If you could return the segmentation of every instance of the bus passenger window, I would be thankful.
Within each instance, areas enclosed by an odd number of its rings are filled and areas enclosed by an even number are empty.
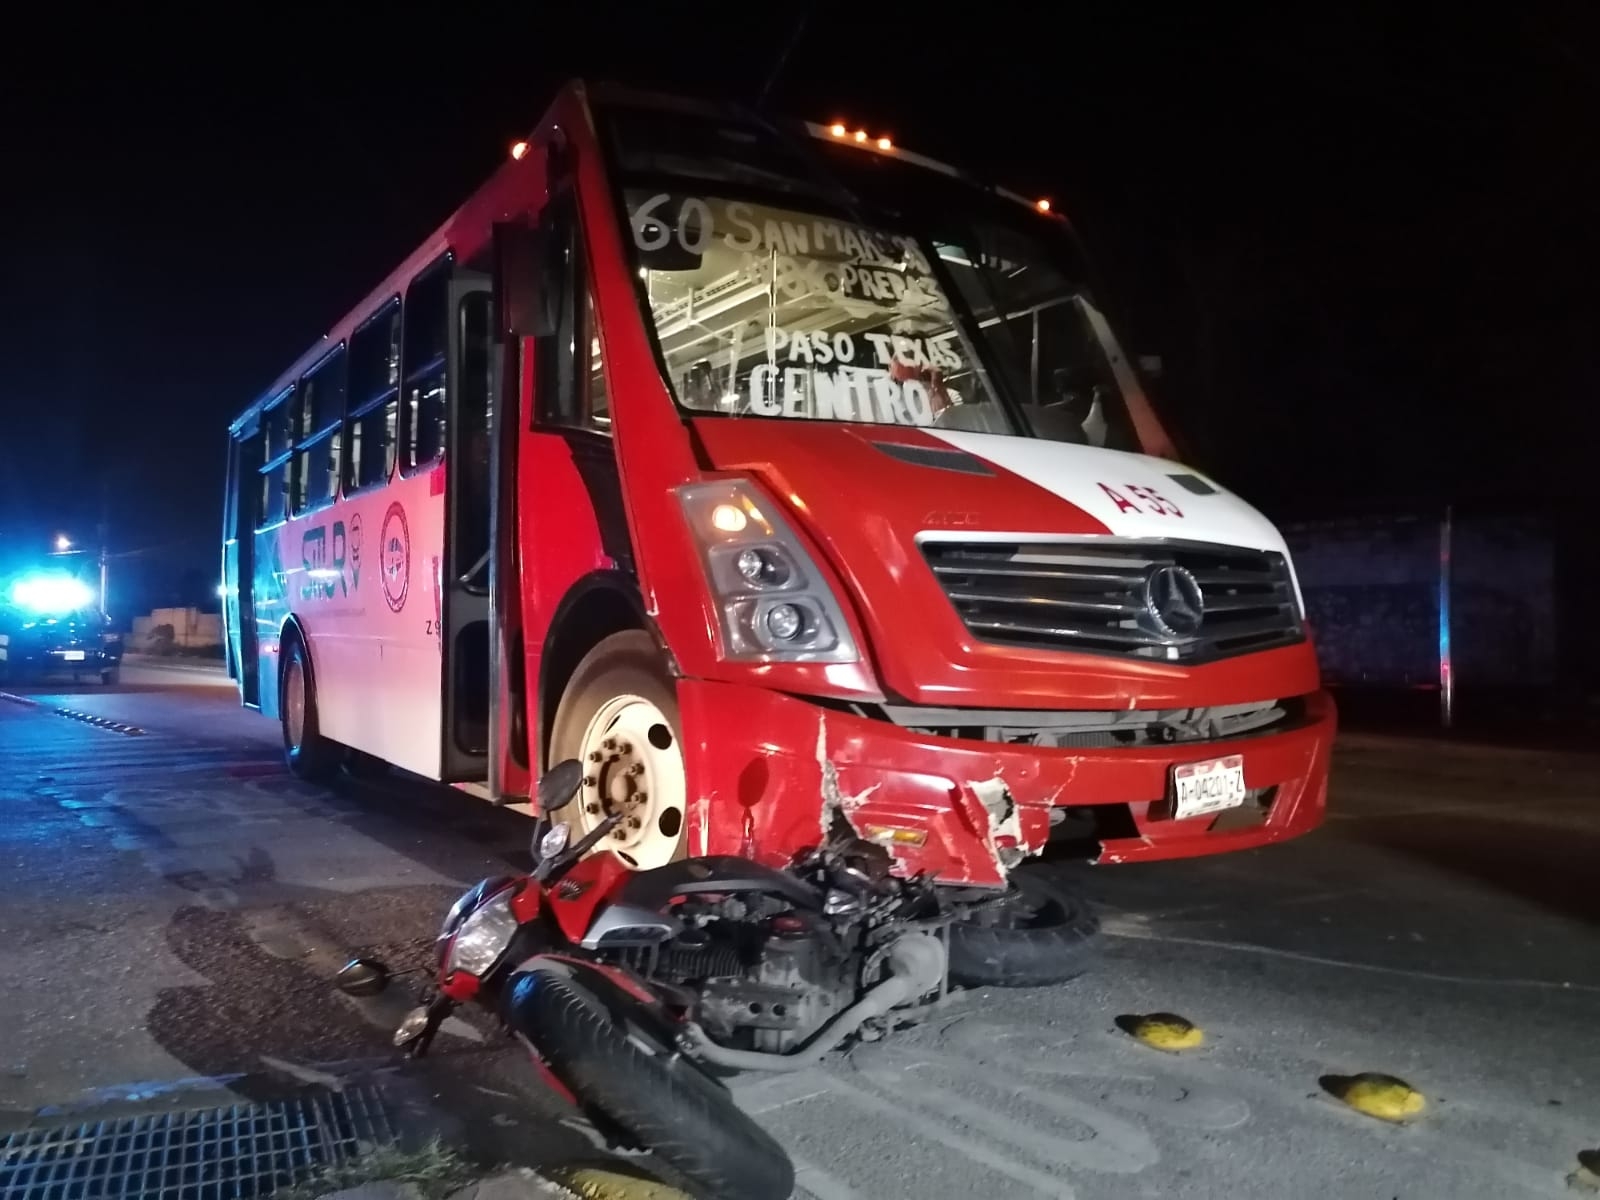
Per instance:
[[[294,456],[291,452],[291,402],[293,389],[284,391],[262,415],[262,425],[266,462],[260,469],[261,487],[257,510],[260,528],[266,528],[284,521]]]
[[[297,397],[296,442],[296,466],[293,473],[294,513],[298,515],[325,505],[336,498],[339,486],[346,390],[346,352],[342,346],[329,354],[302,379]]]
[[[345,470],[345,490],[349,492],[387,482],[393,471],[397,446],[401,344],[401,305],[396,297],[365,322],[350,336],[349,408],[351,413],[349,454]]]
[[[458,478],[458,517],[454,528],[452,570],[458,575],[470,570],[489,549],[491,497],[491,369],[492,353],[491,304],[488,292],[472,292],[462,299],[458,315],[460,341],[459,386],[456,409],[457,444],[450,472]]]
[[[453,259],[448,254],[412,282],[406,298],[403,341],[402,438],[401,471],[408,473],[427,467],[440,458],[445,450],[446,390],[446,353],[448,342],[450,267]]]

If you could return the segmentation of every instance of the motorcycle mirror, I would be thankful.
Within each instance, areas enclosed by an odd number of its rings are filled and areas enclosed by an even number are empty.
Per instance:
[[[537,807],[541,813],[548,814],[564,808],[575,798],[583,778],[583,766],[578,760],[568,759],[555,765],[539,779],[536,791]]]
[[[390,973],[387,967],[379,961],[358,958],[351,961],[339,971],[335,978],[335,986],[344,994],[356,997],[374,996],[384,991],[390,979]]]

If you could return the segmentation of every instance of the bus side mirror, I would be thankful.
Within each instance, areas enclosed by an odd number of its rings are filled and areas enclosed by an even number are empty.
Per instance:
[[[550,241],[546,229],[521,224],[499,223],[494,226],[495,266],[494,291],[498,309],[498,332],[505,338],[538,338],[553,335],[556,331],[559,308],[559,289],[549,270]]]

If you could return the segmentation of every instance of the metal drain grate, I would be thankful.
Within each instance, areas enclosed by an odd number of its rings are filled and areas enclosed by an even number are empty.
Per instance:
[[[377,1145],[397,1140],[391,1121],[376,1089],[351,1087],[338,1094],[324,1093],[265,1103],[156,1114],[13,1133],[0,1140],[0,1200],[252,1200],[308,1178],[318,1168],[346,1163]]]

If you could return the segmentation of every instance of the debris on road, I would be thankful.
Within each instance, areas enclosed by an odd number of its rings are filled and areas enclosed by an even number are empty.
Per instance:
[[[1319,1081],[1326,1091],[1350,1107],[1366,1115],[1392,1122],[1402,1122],[1421,1113],[1425,1107],[1425,1096],[1404,1081],[1382,1073],[1362,1073],[1352,1076],[1326,1075]]]
[[[1117,1018],[1117,1026],[1142,1043],[1163,1051],[1176,1052],[1201,1046],[1204,1039],[1203,1030],[1187,1019],[1174,1013],[1161,1012],[1143,1015],[1130,1015]]]
[[[575,1193],[525,1168],[503,1170],[450,1191],[447,1200],[574,1200]],[[440,1194],[437,1188],[407,1177],[371,1181],[319,1195],[315,1200],[426,1200]],[[630,1193],[626,1200],[646,1200],[644,1193]],[[616,1193],[617,1200],[623,1200],[623,1193]],[[673,1198],[681,1193],[671,1193]]]
[[[1567,1177],[1567,1184],[1574,1190],[1600,1193],[1600,1149],[1591,1149],[1578,1152],[1578,1168]]]
[[[580,1165],[555,1171],[554,1178],[582,1200],[692,1200],[685,1193],[647,1175],[606,1167]]]

